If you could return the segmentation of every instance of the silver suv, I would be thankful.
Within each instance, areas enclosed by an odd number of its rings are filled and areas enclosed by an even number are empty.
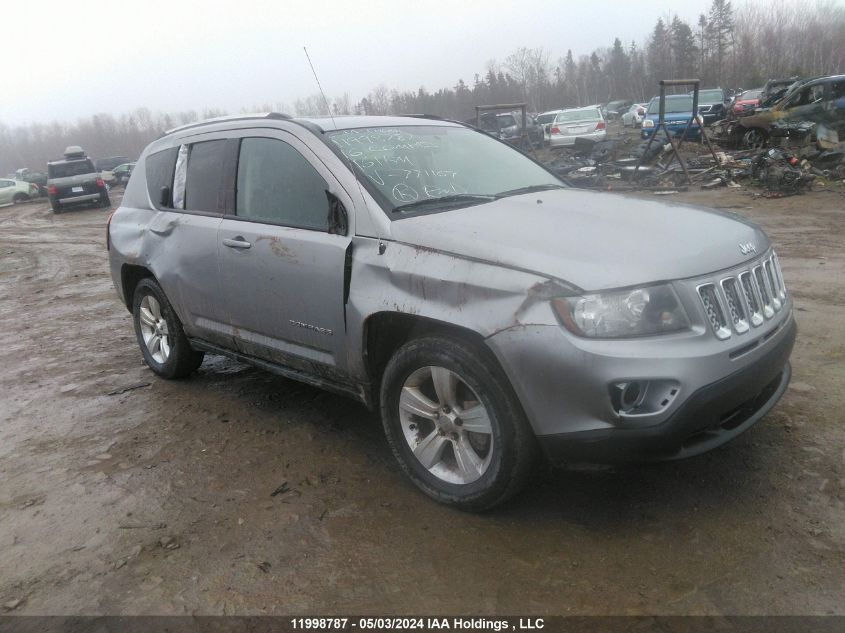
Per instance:
[[[390,446],[410,480],[437,500],[471,511],[489,508],[517,492],[542,454],[555,463],[672,459],[699,454],[732,439],[757,422],[783,395],[790,377],[789,357],[796,332],[790,295],[766,235],[756,225],[728,213],[565,188],[556,176],[507,144],[462,124],[422,117],[352,117],[312,120],[269,114],[208,121],[172,130],[144,150],[108,230],[111,273],[119,296],[133,315],[139,346],[149,367],[163,378],[184,378],[200,366],[205,352],[226,355],[282,375],[343,394],[379,411]]]

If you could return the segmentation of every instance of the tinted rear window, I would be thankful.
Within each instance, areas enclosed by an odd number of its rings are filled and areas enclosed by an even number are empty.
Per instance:
[[[95,173],[94,165],[90,159],[84,159],[84,160],[48,165],[48,172],[49,178],[62,178]]]
[[[221,184],[226,140],[215,140],[197,143],[191,145],[187,168],[185,191],[185,209],[191,211],[218,212],[218,195],[221,189]]]
[[[178,148],[175,147],[158,152],[147,157],[145,163],[148,192],[151,199],[156,207],[160,207],[161,189],[166,186],[172,190],[174,170],[178,151]]]

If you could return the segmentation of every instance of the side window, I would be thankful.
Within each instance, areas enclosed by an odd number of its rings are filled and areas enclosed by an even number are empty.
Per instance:
[[[149,196],[156,208],[161,208],[161,188],[167,186],[172,192],[174,170],[178,149],[174,147],[149,155],[145,160],[147,184]],[[164,207],[169,207],[171,204],[169,200]]]
[[[831,98],[835,101],[840,99],[845,98],[845,81],[831,82]]]
[[[190,151],[188,156],[185,189],[185,209],[191,211],[197,211],[217,213],[222,211],[218,204],[218,197],[221,190],[226,139],[195,143],[190,146]]]
[[[5,180],[0,180],[0,188],[7,188],[13,186],[13,181]]]
[[[280,140],[265,138],[244,138],[241,143],[237,174],[236,214],[241,217],[296,227],[328,231],[329,205],[327,195],[328,185],[310,163],[292,146]]]

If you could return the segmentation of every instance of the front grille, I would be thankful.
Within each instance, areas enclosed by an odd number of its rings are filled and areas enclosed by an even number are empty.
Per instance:
[[[772,318],[786,303],[786,290],[777,255],[773,253],[769,257],[758,261],[749,269],[721,279],[718,283],[704,283],[697,287],[698,293],[708,320],[717,338],[724,340],[730,338],[732,334],[742,334]]]

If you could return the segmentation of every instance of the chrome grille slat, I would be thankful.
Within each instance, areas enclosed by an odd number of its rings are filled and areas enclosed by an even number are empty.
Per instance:
[[[749,329],[747,314],[747,310],[739,292],[737,279],[732,277],[721,280],[721,285],[733,329],[739,334],[746,333]]]
[[[769,285],[769,288],[771,292],[772,302],[773,307],[776,312],[780,311],[782,305],[779,296],[780,292],[773,269],[773,264],[771,258],[764,262],[763,266],[766,280]]]
[[[762,302],[754,286],[751,274],[748,270],[739,274],[740,283],[744,291],[744,295],[750,314],[750,321],[752,326],[757,327],[765,320],[762,314]]]
[[[740,335],[760,326],[785,307],[787,292],[777,255],[772,251],[767,258],[759,259],[750,264],[748,268],[716,281],[701,283],[695,287],[706,316],[716,337],[722,340],[730,338],[732,334]]]
[[[763,314],[766,319],[770,319],[774,315],[774,310],[772,304],[771,292],[768,287],[761,265],[757,265],[752,270],[752,277],[757,290],[762,300]]]
[[[726,311],[722,304],[722,300],[716,290],[716,285],[711,283],[698,286],[698,292],[706,313],[714,332],[718,338],[723,339],[729,338],[731,333],[726,316]]]

